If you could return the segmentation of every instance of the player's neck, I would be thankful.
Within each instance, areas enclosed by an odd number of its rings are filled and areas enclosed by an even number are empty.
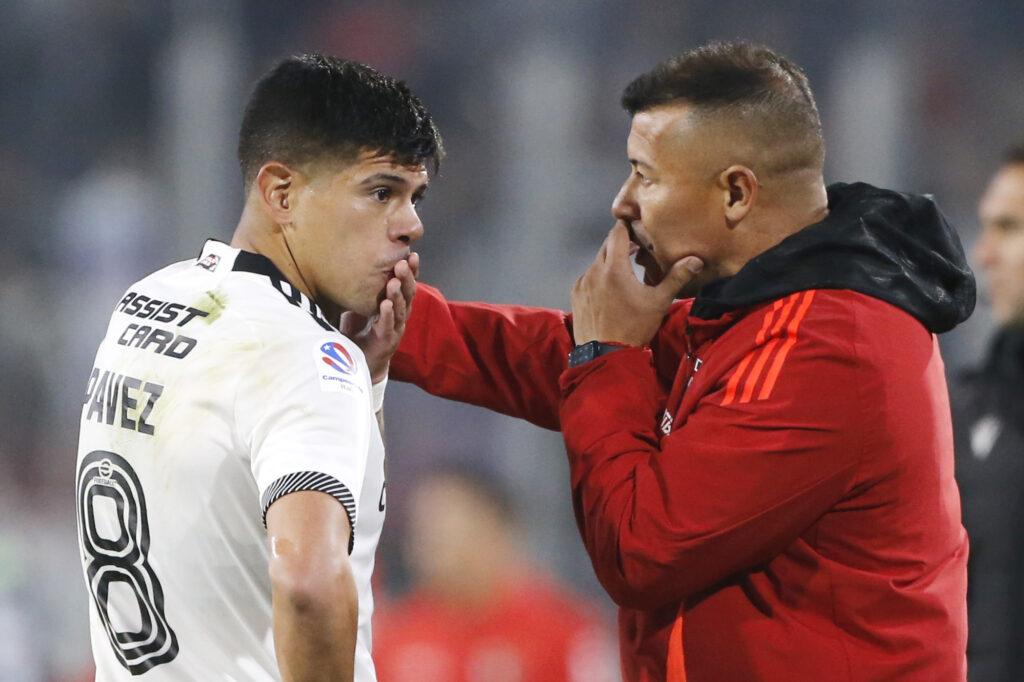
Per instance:
[[[282,232],[282,228],[267,217],[260,209],[247,202],[230,242],[230,246],[261,255],[269,259],[291,285],[297,288],[311,300],[316,300],[308,284],[302,276]]]

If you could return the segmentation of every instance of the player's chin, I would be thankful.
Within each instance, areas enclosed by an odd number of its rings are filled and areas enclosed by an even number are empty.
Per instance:
[[[361,314],[370,316],[377,315],[380,309],[380,305],[386,298],[386,288],[382,288],[375,293],[365,296],[359,305],[364,309],[356,311]]]
[[[374,288],[367,287],[359,296],[353,296],[345,307],[345,309],[367,318],[371,318],[377,316],[380,311],[380,303],[386,298],[386,290],[383,288],[376,292]]]

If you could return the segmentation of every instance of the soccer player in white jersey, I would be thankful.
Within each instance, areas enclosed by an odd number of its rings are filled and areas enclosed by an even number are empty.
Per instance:
[[[209,240],[197,259],[173,264],[132,285],[117,303],[89,378],[82,413],[76,488],[81,557],[90,599],[91,634],[98,682],[138,679],[151,682],[194,680],[374,680],[370,628],[373,601],[369,584],[386,504],[384,454],[379,420],[388,360],[368,368],[362,349],[396,348],[415,289],[419,258],[410,249],[423,232],[416,207],[443,152],[438,132],[421,102],[401,83],[358,64],[321,56],[287,58],[259,81],[245,111],[238,152],[248,196],[231,244]]]

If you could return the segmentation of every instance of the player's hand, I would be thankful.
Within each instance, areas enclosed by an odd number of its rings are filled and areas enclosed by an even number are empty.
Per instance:
[[[379,305],[378,314],[370,319],[348,311],[342,317],[340,331],[354,341],[362,349],[369,367],[372,382],[377,383],[387,377],[390,360],[400,343],[411,308],[411,303],[416,291],[416,280],[419,274],[419,254],[413,253],[405,260],[399,261],[394,268],[394,276],[386,284],[385,297]]]
[[[657,286],[648,286],[638,281],[633,271],[630,259],[630,239],[625,225],[620,220],[608,235],[591,267],[577,281],[572,292],[573,326],[574,338],[577,345],[593,341],[639,346],[647,345],[659,328],[665,315],[679,291],[692,280],[703,267],[703,262],[695,256],[688,256],[675,263]]]

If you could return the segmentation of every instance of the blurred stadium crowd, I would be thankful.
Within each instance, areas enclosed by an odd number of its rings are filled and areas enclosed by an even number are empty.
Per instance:
[[[4,210],[4,238],[0,243],[0,463],[7,472],[0,485],[0,680],[49,681],[89,674],[87,610],[76,549],[72,488],[78,412],[90,361],[113,302],[127,284],[162,264],[194,256],[207,236],[228,238],[243,198],[233,148],[247,84],[283,54],[318,50],[358,59],[409,82],[434,115],[450,152],[422,213],[427,232],[420,244],[424,278],[451,297],[568,307],[570,289],[610,227],[609,204],[627,168],[623,149],[629,120],[618,106],[618,94],[631,77],[672,53],[714,38],[765,41],[804,67],[819,98],[828,146],[827,181],[857,180],[936,196],[969,247],[977,234],[975,204],[1006,143],[1024,136],[1024,45],[1024,4],[981,0],[840,1],[751,3],[741,0],[576,0],[565,2],[482,0],[298,0],[288,3],[254,0],[134,2],[123,0],[5,0],[0,23],[0,203]],[[566,470],[559,436],[398,385],[388,390],[389,517],[380,553],[380,589],[401,596],[413,583],[400,545],[412,491],[422,474],[442,464],[462,463],[485,468],[503,484],[517,504],[529,558],[612,618],[576,536],[567,497]],[[983,302],[972,321],[941,340],[950,369],[978,361],[991,323]]]

